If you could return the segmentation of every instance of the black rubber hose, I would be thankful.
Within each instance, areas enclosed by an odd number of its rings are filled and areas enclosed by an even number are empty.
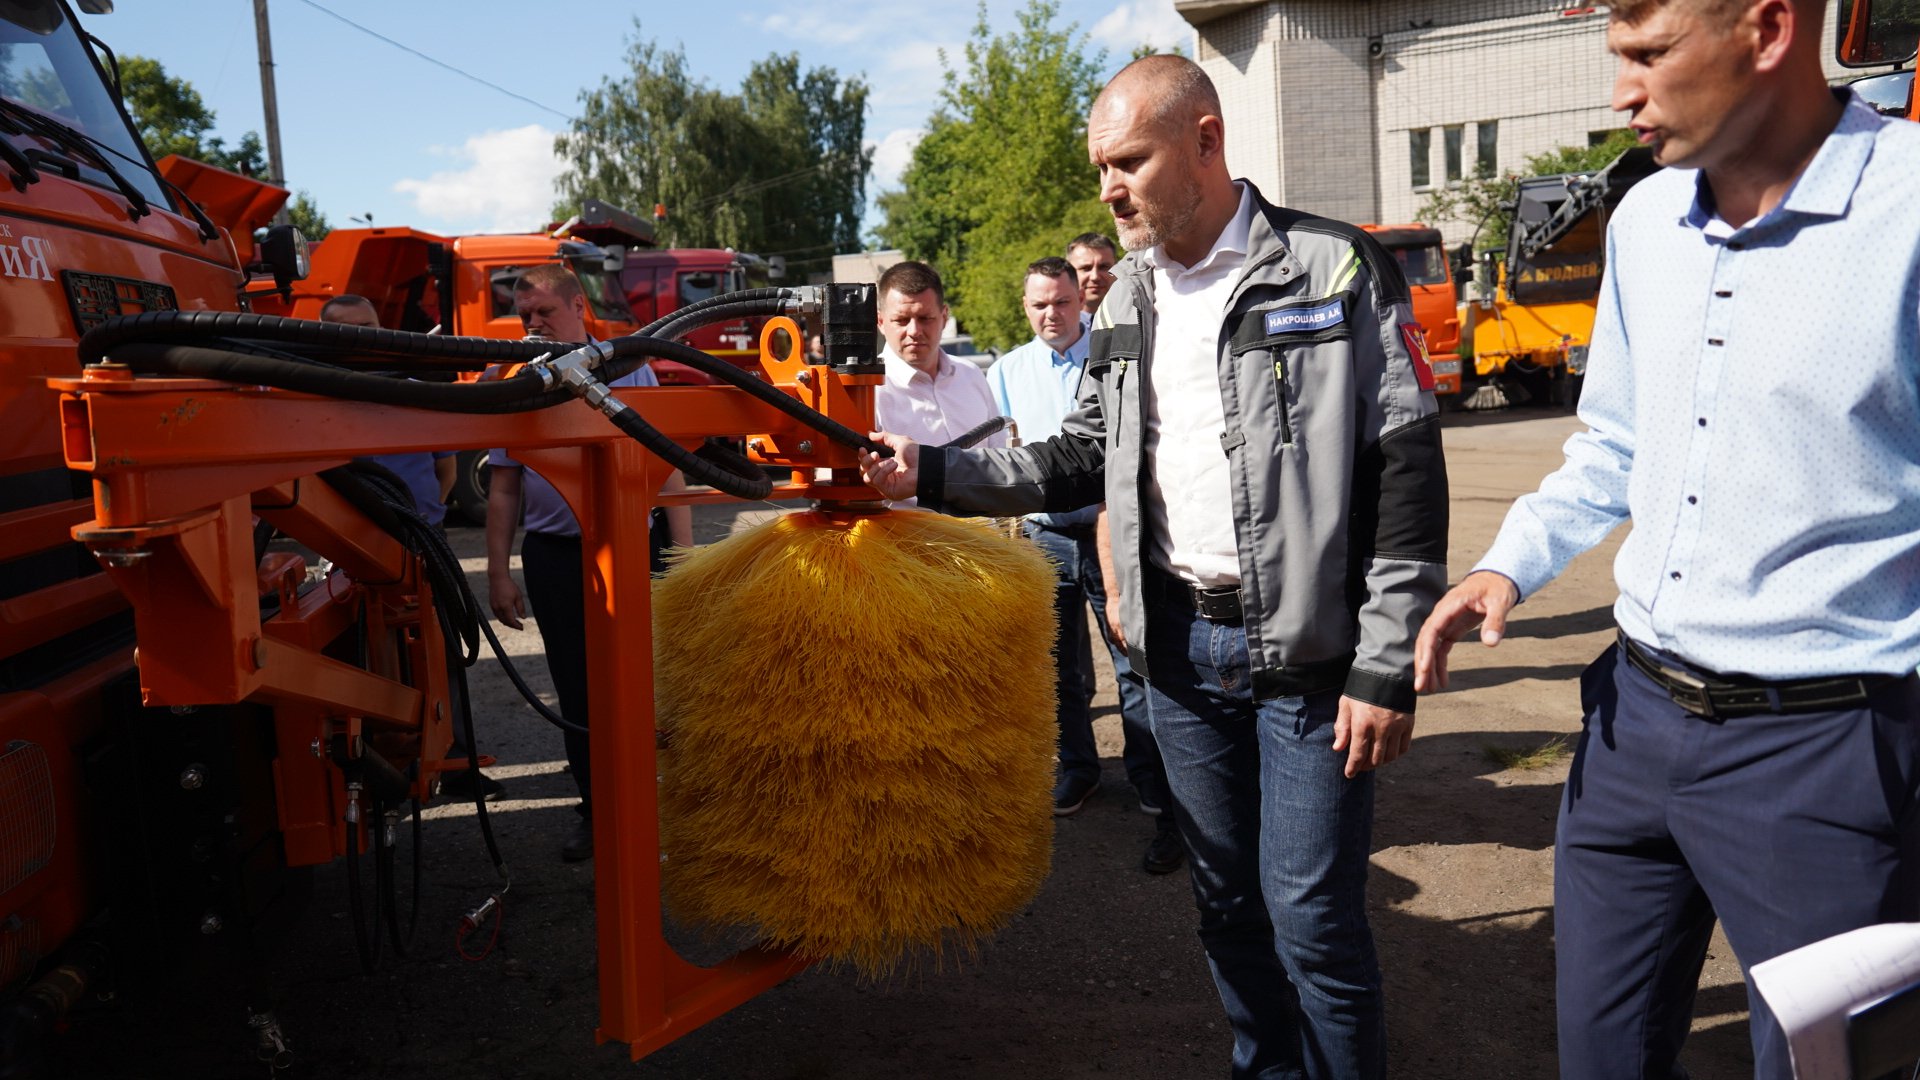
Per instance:
[[[399,379],[307,363],[183,344],[135,342],[116,345],[111,357],[138,372],[207,378],[247,385],[263,385],[321,396],[371,403],[454,412],[487,414],[532,411],[564,402],[573,396],[563,388],[543,389],[539,375],[526,371],[504,379],[471,383],[433,383]]]
[[[947,443],[941,444],[940,448],[969,448],[986,438],[1004,429],[1010,419],[1003,416],[992,417]]]
[[[137,342],[203,343],[212,338],[232,337],[322,347],[355,354],[386,354],[414,358],[462,359],[480,364],[531,361],[554,350],[556,342],[440,336],[239,312],[189,312],[165,311],[110,318],[82,336],[78,348],[84,364],[94,362],[120,346]]]
[[[659,336],[660,328],[683,317],[719,306],[736,302],[774,300],[795,300],[799,298],[796,290],[782,287],[745,290],[715,295],[676,309],[662,316],[638,331],[638,336]]]
[[[707,485],[734,497],[747,500],[762,500],[771,493],[773,484],[766,474],[745,460],[748,471],[739,471],[723,458],[717,460],[703,453],[689,452],[646,421],[636,409],[625,408],[609,417],[615,426],[657,456],[679,468],[688,481]]]
[[[733,318],[784,314],[789,306],[779,301],[737,301],[728,296],[728,303],[702,309],[684,309],[671,313],[656,323],[659,328],[633,335],[665,339],[673,339],[700,327]]]
[[[736,365],[720,360],[692,347],[673,341],[660,340],[656,342],[670,351],[647,353],[656,358],[681,363],[711,375],[743,391],[819,432],[835,442],[871,452],[883,457],[892,457],[892,449],[822,414]],[[630,337],[613,340],[615,355],[619,355],[624,344],[636,340]]]

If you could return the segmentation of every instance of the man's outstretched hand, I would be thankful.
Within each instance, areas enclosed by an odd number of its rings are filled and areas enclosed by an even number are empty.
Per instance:
[[[1452,646],[1478,627],[1482,643],[1489,647],[1497,646],[1505,632],[1506,615],[1519,600],[1518,591],[1513,582],[1503,575],[1487,570],[1470,574],[1444,596],[1424,624],[1416,642],[1415,669],[1415,690],[1423,693],[1448,687],[1447,657]]]
[[[892,448],[895,452],[892,458],[884,458],[870,452],[862,451],[858,459],[862,478],[889,500],[904,500],[914,498],[917,492],[919,445],[907,437],[881,432],[872,432],[869,437]]]

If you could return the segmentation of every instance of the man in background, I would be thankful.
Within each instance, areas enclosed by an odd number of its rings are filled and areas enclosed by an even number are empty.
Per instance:
[[[1155,817],[1156,829],[1142,863],[1150,873],[1169,873],[1181,867],[1185,856],[1172,818],[1163,765],[1151,731],[1144,688],[1131,676],[1124,650],[1114,645],[1105,632],[1107,595],[1096,541],[1096,522],[1104,503],[1069,512],[1028,514],[1021,522],[1025,535],[1053,560],[1056,569],[1058,766],[1053,812],[1060,817],[1077,813],[1100,785],[1100,764],[1089,705],[1095,683],[1086,612],[1091,608],[1115,666],[1124,738],[1123,760],[1143,811]],[[1002,357],[986,375],[1001,412],[1015,419],[1022,438],[1036,442],[1059,435],[1063,418],[1075,409],[1090,340],[1082,315],[1081,289],[1071,266],[1060,257],[1045,257],[1026,267],[1022,304],[1036,337]]]
[[[497,448],[491,451],[486,536],[490,608],[502,624],[519,631],[529,607],[539,625],[562,719],[582,728],[589,726],[583,557],[579,522],[559,492],[541,476]],[[529,337],[562,342],[587,342],[585,297],[577,278],[564,266],[553,262],[529,268],[514,287],[514,306]],[[577,863],[593,856],[590,740],[584,731],[567,730],[563,733],[570,771],[579,793],[581,821],[560,848],[563,860]],[[685,506],[666,509],[667,536],[660,535],[656,518],[654,539],[655,559],[666,544],[691,546],[691,510]],[[510,572],[512,541],[524,515],[525,534],[521,549],[524,594]],[[659,385],[651,367],[643,366],[610,385],[617,387]],[[681,483],[677,473],[662,490],[672,490]]]

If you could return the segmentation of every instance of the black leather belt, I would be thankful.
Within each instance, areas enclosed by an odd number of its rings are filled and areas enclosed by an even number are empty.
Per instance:
[[[1895,680],[1887,675],[1842,676],[1780,681],[1742,679],[1671,665],[1660,660],[1620,631],[1617,639],[1628,662],[1667,692],[1674,702],[1694,715],[1720,719],[1769,713],[1796,714],[1832,711],[1865,705],[1874,691]]]
[[[1190,610],[1205,621],[1236,625],[1243,621],[1242,591],[1238,585],[1204,587],[1184,580],[1156,568],[1148,571],[1146,577],[1150,593],[1158,599]]]

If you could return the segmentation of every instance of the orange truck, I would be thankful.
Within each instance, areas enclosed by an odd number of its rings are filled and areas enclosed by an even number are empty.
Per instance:
[[[442,772],[487,759],[451,749],[465,701],[461,640],[485,621],[433,531],[404,517],[405,489],[343,465],[366,455],[511,444],[574,498],[605,604],[589,606],[592,695],[636,722],[597,736],[610,773],[640,778],[602,817],[597,878],[601,1037],[626,1042],[639,1057],[805,966],[787,954],[750,950],[711,968],[680,962],[661,938],[652,725],[648,609],[647,512],[670,467],[590,409],[546,407],[430,411],[387,399],[468,391],[526,393],[541,375],[450,385],[380,377],[390,355],[459,357],[465,368],[538,359],[549,346],[475,338],[422,337],[259,318],[248,307],[312,310],[308,245],[291,226],[266,226],[286,191],[189,161],[154,162],[119,97],[110,54],[80,27],[69,0],[15,0],[0,6],[0,176],[0,395],[0,1074],[63,1075],[56,1036],[78,1004],[110,995],[130,1001],[189,970],[211,967],[248,1000],[232,1019],[233,1047],[154,1047],[156,1075],[189,1065],[224,1075],[290,1065],[257,933],[312,866],[373,864],[372,942],[397,931],[393,838],[438,791]],[[390,323],[508,329],[495,302],[504,267],[588,254],[550,238],[504,253],[499,238],[441,243],[442,292],[431,274],[434,239],[408,230],[367,230],[355,256],[337,286],[375,293]],[[812,429],[734,387],[625,390],[617,401],[683,450],[713,435],[752,435],[805,475],[852,476],[852,449],[814,447]],[[873,375],[810,367],[788,349],[762,354],[769,396],[811,399],[857,426],[870,422]],[[378,397],[348,400],[241,375],[233,363],[296,370],[307,380],[375,382]],[[497,925],[506,866],[493,881],[481,867],[463,931]],[[871,300],[840,299],[840,325],[873,327]],[[362,889],[350,889],[354,942],[368,964]],[[266,525],[321,559],[266,546]],[[316,340],[333,351],[303,360],[288,342]],[[794,341],[798,326],[776,317],[768,337]],[[606,312],[625,311],[609,283]]]
[[[1457,394],[1461,388],[1460,335],[1457,289],[1440,231],[1422,223],[1394,225],[1366,224],[1361,226],[1397,258],[1409,286],[1414,314],[1425,335],[1435,381],[1435,393],[1446,395]]]
[[[613,255],[608,265],[618,267],[617,280],[635,320],[644,326],[685,307],[719,295],[767,285],[784,272],[782,263],[729,249],[655,247],[655,230],[646,220],[596,199],[585,199],[581,213],[560,227],[565,234],[598,244]],[[746,317],[693,330],[681,340],[715,357],[749,367],[758,366],[757,344],[765,319]],[[677,362],[657,361],[653,369],[663,385],[712,385],[714,378]]]
[[[527,266],[563,260],[579,279],[588,301],[588,331],[602,340],[633,333],[639,328],[625,300],[616,275],[620,256],[590,241],[546,232],[445,237],[404,226],[335,230],[311,249],[311,273],[284,296],[276,293],[255,300],[257,312],[315,320],[328,299],[345,294],[366,296],[377,310],[383,327],[414,332],[437,332],[457,336],[520,340],[525,332],[513,308],[513,286]],[[457,448],[455,482],[447,501],[449,514],[475,524],[484,522],[488,448]]]
[[[1840,33],[1835,43],[1837,60],[1845,67],[1893,67],[1897,70],[1863,77],[1848,84],[1851,89],[1885,115],[1920,121],[1920,98],[1914,91],[1915,73],[1911,67],[1900,68],[1913,62],[1920,50],[1920,9],[1902,0],[1841,0],[1839,20]]]

